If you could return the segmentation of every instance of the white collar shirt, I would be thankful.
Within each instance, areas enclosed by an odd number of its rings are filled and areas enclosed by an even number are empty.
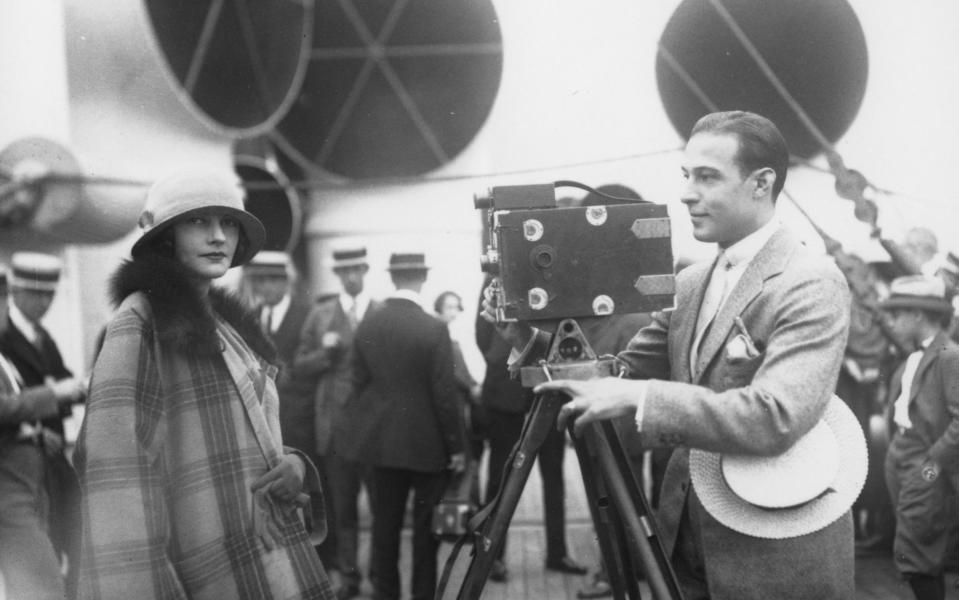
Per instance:
[[[391,298],[405,299],[413,302],[422,307],[422,299],[420,294],[414,291],[406,289],[397,289],[391,294]]]
[[[360,293],[354,297],[344,292],[339,293],[339,299],[340,305],[343,311],[348,314],[355,303],[355,312],[357,324],[362,320],[370,304],[371,300],[370,296],[365,291]]]
[[[291,298],[289,294],[285,294],[277,304],[270,306],[263,306],[261,313],[261,320],[267,327],[270,333],[275,333],[280,327],[291,304]],[[269,317],[269,323],[266,322]]]
[[[894,412],[893,419],[896,425],[904,429],[912,428],[912,424],[908,412],[911,395],[911,389],[920,362],[925,351],[931,344],[935,336],[931,336],[922,341],[920,348],[909,355],[906,360],[901,379],[901,390],[899,395],[894,404]]]
[[[757,230],[727,248],[721,253],[729,265],[726,275],[726,292],[723,301],[727,298],[736,285],[751,262],[781,226],[781,222],[774,218]]]

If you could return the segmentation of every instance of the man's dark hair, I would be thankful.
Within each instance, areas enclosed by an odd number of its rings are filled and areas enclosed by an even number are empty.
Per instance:
[[[767,167],[774,170],[776,177],[772,191],[773,200],[776,200],[785,183],[789,161],[789,152],[784,138],[774,123],[766,118],[754,113],[743,111],[728,111],[708,114],[698,120],[692,129],[690,137],[698,133],[727,134],[736,136],[739,144],[736,160],[742,175],[746,176],[756,170]]]
[[[399,287],[420,284],[426,281],[428,274],[427,269],[408,269],[404,270],[398,270],[390,271],[390,276],[394,286]]]

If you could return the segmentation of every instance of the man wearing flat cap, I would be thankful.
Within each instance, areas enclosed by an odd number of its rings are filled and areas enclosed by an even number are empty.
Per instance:
[[[384,306],[361,323],[354,338],[353,371],[354,393],[349,402],[348,412],[357,416],[349,444],[342,448],[349,458],[373,465],[373,518],[371,574],[375,597],[385,600],[403,598],[398,567],[401,533],[408,496],[413,492],[413,562],[411,591],[413,600],[433,599],[436,587],[438,542],[430,530],[432,510],[442,496],[447,480],[447,467],[461,472],[465,466],[465,450],[456,381],[453,370],[452,345],[446,324],[423,311],[420,294],[428,270],[423,253],[393,253],[388,269],[396,291],[384,301]]]
[[[330,534],[335,540],[335,555],[320,554],[340,571],[341,584],[336,592],[339,599],[344,600],[357,596],[360,590],[361,574],[358,565],[359,516],[357,503],[361,487],[369,481],[369,469],[363,465],[348,459],[337,448],[352,436],[352,424],[343,411],[352,386],[352,369],[349,357],[355,332],[360,322],[380,306],[364,289],[364,279],[369,269],[365,246],[339,248],[332,252],[332,271],[340,279],[341,293],[324,296],[314,305],[305,321],[293,362],[293,378],[311,384],[309,416],[303,415],[302,429],[309,428],[311,450],[317,457],[317,464],[328,490],[326,498],[331,499]]]
[[[914,275],[896,279],[891,284],[890,297],[881,304],[882,309],[889,312],[896,332],[916,348],[894,374],[890,385],[887,421],[890,426],[890,443],[886,459],[886,478],[897,519],[894,556],[897,567],[909,584],[918,600],[942,600],[945,596],[944,563],[947,559],[948,534],[957,517],[954,510],[959,483],[959,346],[950,340],[945,330],[953,313],[942,278]]]
[[[7,317],[0,335],[0,353],[4,354],[18,371],[24,387],[30,387],[56,384],[64,388],[70,387],[77,400],[84,394],[85,385],[81,379],[75,377],[65,365],[56,343],[41,323],[54,298],[61,270],[61,262],[56,256],[31,252],[17,252],[12,255],[9,282],[11,300]],[[45,450],[47,457],[47,479],[51,505],[49,517],[51,537],[57,550],[68,554],[72,572],[68,585],[73,586],[73,567],[78,566],[79,518],[79,489],[76,477],[63,453],[63,418],[71,413],[69,403],[61,404],[59,414],[41,420],[42,427],[52,433],[45,436]]]

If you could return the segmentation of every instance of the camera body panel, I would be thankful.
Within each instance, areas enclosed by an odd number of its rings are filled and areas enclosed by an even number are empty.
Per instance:
[[[649,312],[672,306],[674,289],[670,223],[666,206],[648,203],[628,203],[566,208],[556,207],[552,186],[515,186],[491,190],[489,205],[491,246],[483,261],[485,270],[500,278],[497,320],[549,320],[624,313]]]

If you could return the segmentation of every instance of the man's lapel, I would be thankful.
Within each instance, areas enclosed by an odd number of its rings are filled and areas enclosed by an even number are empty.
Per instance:
[[[8,329],[7,335],[10,336],[11,346],[15,349],[11,354],[15,352],[18,357],[31,365],[38,372],[43,374],[46,370],[46,360],[39,350],[12,321],[8,321],[7,325]]]
[[[921,388],[921,382],[925,372],[937,358],[939,353],[939,349],[943,348],[948,342],[948,337],[945,332],[941,332],[933,340],[923,353],[913,378],[909,396],[911,402],[916,398]]]
[[[714,319],[702,343],[698,361],[692,374],[692,383],[698,384],[707,367],[721,348],[729,333],[734,326],[736,317],[761,293],[765,280],[782,272],[797,242],[787,231],[780,228],[756,255],[747,267],[742,276],[730,293]]]
[[[683,382],[691,381],[690,366],[690,358],[691,346],[694,339],[699,309],[693,314],[686,315],[682,320],[677,319],[673,321],[679,323],[676,335],[677,347],[681,349],[681,355],[676,362],[678,366],[677,380]],[[703,263],[687,267],[691,273],[691,280],[692,296],[690,304],[701,308],[712,270],[716,262],[715,260],[708,264]]]

